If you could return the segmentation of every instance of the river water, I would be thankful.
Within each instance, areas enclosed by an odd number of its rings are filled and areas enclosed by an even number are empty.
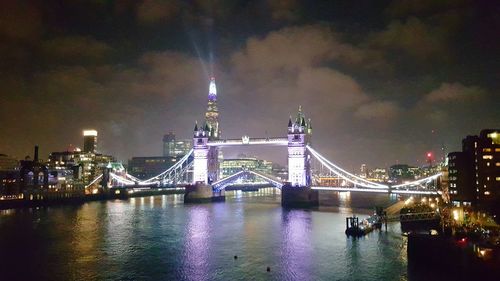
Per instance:
[[[322,193],[320,198],[323,205],[329,205],[316,211],[304,210],[285,210],[280,205],[280,195],[272,189],[264,189],[258,192],[226,192],[227,200],[223,203],[183,205],[183,195],[168,195],[112,201],[92,202],[79,205],[0,211],[0,280],[302,280],[416,280],[415,276],[408,273],[405,237],[401,235],[399,223],[389,224],[387,232],[376,231],[360,239],[352,239],[345,236],[345,217],[355,213],[361,217],[367,216],[375,205],[388,206],[391,200],[387,195],[336,193]]]

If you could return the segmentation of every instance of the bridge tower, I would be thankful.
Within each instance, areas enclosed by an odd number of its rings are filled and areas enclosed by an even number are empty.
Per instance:
[[[209,132],[203,127],[198,127],[198,124],[196,123],[194,128],[193,145],[193,157],[194,155],[193,164],[193,184],[200,183],[208,184],[208,161],[209,149],[208,144]]]
[[[298,113],[294,123],[290,117],[288,125],[288,182],[293,186],[311,186],[310,156],[306,148],[306,147],[310,142],[312,131],[310,124],[310,120],[306,121],[300,106]]]
[[[310,144],[312,132],[312,128],[310,119],[306,121],[305,117],[299,105],[298,115],[293,123],[291,116],[288,123],[288,183],[283,186],[282,191],[282,206],[289,207],[314,207],[319,205],[318,192],[311,189],[312,178],[311,175],[311,167],[310,163],[311,157],[306,147]]]
[[[206,123],[202,128],[195,123],[193,141],[193,153],[194,157],[193,162],[193,180],[192,184],[186,187],[184,199],[184,203],[199,203],[208,202],[225,201],[224,191],[214,192],[211,183],[217,180],[218,170],[218,148],[213,146],[208,145],[209,140],[212,139],[210,132],[211,130],[210,126]]]

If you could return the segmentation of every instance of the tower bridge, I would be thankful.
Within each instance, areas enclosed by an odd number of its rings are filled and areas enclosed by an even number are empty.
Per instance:
[[[391,185],[370,181],[348,172],[332,162],[311,147],[312,129],[311,120],[306,118],[300,106],[295,119],[289,118],[286,137],[257,138],[246,136],[235,139],[223,139],[218,121],[217,94],[214,78],[211,78],[209,88],[208,103],[205,123],[200,127],[196,122],[193,132],[193,149],[174,165],[158,175],[149,179],[141,180],[125,172],[106,169],[105,173],[91,183],[95,185],[98,181],[104,186],[112,186],[116,188],[134,188],[176,186],[185,186],[185,202],[223,201],[225,187],[242,177],[250,175],[258,177],[275,187],[281,189],[282,206],[317,206],[319,202],[318,197],[318,190],[406,194],[441,194],[435,187],[441,173],[403,184]],[[244,170],[223,178],[219,178],[219,150],[224,147],[250,146],[270,145],[287,147],[288,163],[288,178],[284,180],[250,170]],[[350,185],[344,186],[318,186],[315,181],[310,162],[314,159],[338,178]]]

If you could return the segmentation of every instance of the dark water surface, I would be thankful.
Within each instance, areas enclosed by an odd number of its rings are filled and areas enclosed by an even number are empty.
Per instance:
[[[371,207],[390,204],[387,195],[322,194],[321,199],[324,204],[341,206],[322,208],[318,211],[281,209],[280,196],[270,189],[258,192],[228,192],[226,203],[183,205],[183,195],[170,195],[88,203],[77,206],[63,206],[33,209],[0,211],[0,280],[357,280],[411,280],[407,273],[406,238],[401,236],[399,224],[390,224],[387,232],[374,232],[361,239],[351,239],[345,237],[345,217],[352,214],[353,207]],[[362,218],[372,211],[368,209],[354,209]],[[271,272],[265,271],[269,265]]]

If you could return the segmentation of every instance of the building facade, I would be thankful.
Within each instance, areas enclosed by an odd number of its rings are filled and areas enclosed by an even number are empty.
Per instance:
[[[166,157],[176,157],[185,155],[191,150],[192,146],[192,140],[176,140],[176,137],[174,133],[170,132],[168,134],[164,135],[163,140],[163,156]]]
[[[253,157],[239,157],[241,158],[229,159],[225,159],[221,162],[220,167],[221,178],[227,177],[243,170],[250,170],[258,172],[269,175],[272,175],[273,171],[273,163],[269,161],[265,160],[261,160]]]
[[[102,170],[111,162],[116,162],[114,156],[81,151],[81,150],[77,148],[72,151],[54,152],[50,153],[47,165],[51,171],[56,172],[58,177],[63,177],[68,183],[72,182],[75,184],[87,184],[102,173]]]
[[[83,151],[87,153],[96,153],[97,149],[97,131],[95,130],[84,130],[83,132],[84,142],[84,146]]]
[[[500,211],[500,129],[485,129],[480,132],[479,136],[468,136],[462,140],[462,152],[453,152],[448,154],[449,191],[452,202],[457,205],[463,204],[464,205],[471,204],[486,210],[495,210]]]
[[[138,178],[143,180],[151,178],[161,173],[169,168],[175,164],[181,157],[169,156],[152,156],[150,157],[135,157],[131,158],[128,162],[128,173]]]

